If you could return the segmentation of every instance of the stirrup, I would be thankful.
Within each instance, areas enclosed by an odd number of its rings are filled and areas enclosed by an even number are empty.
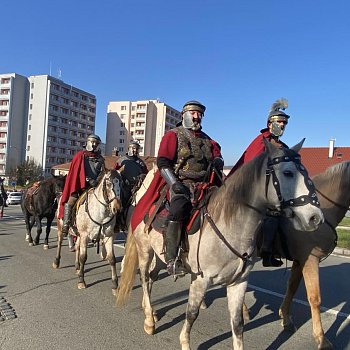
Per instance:
[[[167,271],[170,276],[176,277],[180,277],[184,276],[187,272],[187,271],[184,266],[181,265],[183,264],[180,264],[179,260],[173,260],[167,263]]]

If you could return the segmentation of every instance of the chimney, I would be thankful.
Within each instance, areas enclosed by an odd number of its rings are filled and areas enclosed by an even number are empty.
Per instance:
[[[328,156],[329,160],[331,158],[333,158],[334,152],[334,147],[335,139],[330,139],[329,142],[329,151]]]

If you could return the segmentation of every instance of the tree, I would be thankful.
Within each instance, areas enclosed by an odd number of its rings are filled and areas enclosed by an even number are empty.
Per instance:
[[[16,173],[17,181],[17,185],[21,186],[25,186],[27,183],[31,183],[42,179],[43,171],[42,165],[38,163],[32,158],[28,159],[30,160],[24,161],[24,162],[17,166]]]

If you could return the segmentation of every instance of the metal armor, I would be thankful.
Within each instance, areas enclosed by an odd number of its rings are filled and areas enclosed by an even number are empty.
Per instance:
[[[124,169],[122,173],[125,182],[132,188],[138,181],[138,177],[145,172],[146,166],[142,159],[138,157],[128,155],[121,158],[118,163],[119,163],[121,167],[124,166]]]
[[[212,145],[210,139],[206,134],[202,133],[198,136],[196,136],[191,132],[183,127],[180,126],[172,130],[177,134],[178,142],[178,153],[177,151],[178,159],[174,169],[175,173],[179,178],[181,180],[189,179],[198,182],[203,180],[206,174],[212,158]]]
[[[92,180],[96,180],[102,170],[103,170],[104,166],[104,159],[100,154],[99,156],[93,157],[85,157],[84,160],[84,165],[85,175],[89,183]]]

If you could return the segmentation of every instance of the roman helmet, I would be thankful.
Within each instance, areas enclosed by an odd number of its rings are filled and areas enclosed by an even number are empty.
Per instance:
[[[270,129],[271,133],[275,136],[278,137],[282,136],[283,133],[286,125],[290,116],[285,113],[284,111],[288,106],[288,102],[286,99],[282,98],[280,99],[279,99],[274,103],[272,105],[269,112],[267,120],[267,125]],[[283,127],[277,122],[282,122],[280,121],[284,122],[284,123]]]
[[[90,134],[87,138],[86,149],[88,151],[92,151],[94,152],[98,150],[99,145],[101,142],[101,140],[99,136],[94,134]]]
[[[128,146],[128,156],[137,156],[139,155],[139,151],[141,146],[140,145],[137,141],[131,140]]]
[[[193,100],[192,100],[185,103],[182,110],[182,121],[180,125],[182,124],[182,126],[188,129],[197,130],[199,130],[201,126],[201,120],[195,119],[194,121],[194,119],[190,112],[192,111],[196,111],[200,112],[203,116],[206,109],[204,105],[197,101]]]

